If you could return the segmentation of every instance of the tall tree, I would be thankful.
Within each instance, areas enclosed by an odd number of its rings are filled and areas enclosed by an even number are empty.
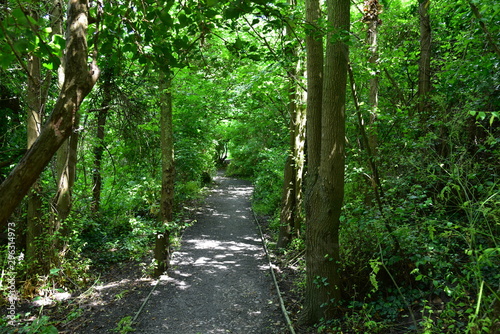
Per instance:
[[[320,301],[319,295],[319,291],[313,291],[316,289],[313,276],[316,270],[314,266],[313,257],[315,257],[314,241],[311,237],[314,228],[312,219],[315,213],[315,197],[313,194],[313,190],[317,181],[321,155],[321,125],[323,82],[323,72],[324,54],[322,33],[320,28],[321,10],[319,0],[306,0],[306,44],[307,58],[306,62],[307,76],[307,121],[306,130],[307,152],[307,171],[305,200],[306,222],[306,269],[307,273],[306,284],[306,299],[302,316],[301,321],[305,323],[315,323],[322,315],[317,305]]]
[[[131,42],[137,49],[137,57],[145,63],[152,66],[159,75],[160,122],[161,134],[160,146],[162,154],[162,187],[160,203],[160,227],[156,235],[155,252],[155,258],[157,265],[154,272],[157,276],[164,272],[168,265],[169,243],[169,230],[173,217],[174,179],[174,143],[173,138],[171,85],[172,81],[173,69],[185,67],[189,59],[189,55],[195,50],[198,41],[203,41],[213,25],[210,21],[216,17],[217,13],[213,7],[216,3],[205,7],[198,4],[177,4],[173,2],[159,3],[147,8],[142,1],[132,1],[138,7],[137,16],[143,16],[141,20],[134,21],[128,17],[134,13],[128,12],[123,18],[127,28],[135,33]],[[154,52],[149,53],[145,50],[144,45],[149,45]],[[145,30],[145,34],[138,33]]]
[[[58,235],[54,243],[54,251],[64,254],[68,243],[63,238],[69,234],[69,227],[64,225],[66,219],[69,216],[72,204],[72,190],[76,176],[77,149],[79,133],[75,131],[70,136],[61,146],[56,153],[55,166],[57,187],[57,191],[54,197],[52,205],[53,211],[52,234]],[[54,21],[52,25],[52,29],[55,34],[62,35],[63,31],[62,24],[63,6],[60,0],[53,0],[53,5],[52,16]],[[58,70],[58,87],[62,87],[64,83],[64,59],[61,59],[61,64]],[[79,116],[77,113],[75,121],[75,127],[79,122]],[[59,262],[58,254],[54,253],[55,260]]]
[[[38,137],[40,133],[43,117],[44,102],[42,99],[42,78],[41,61],[39,57],[33,52],[28,55],[27,70],[28,68],[27,99],[28,104],[27,127],[27,147],[29,150]],[[43,267],[48,267],[42,265],[44,259],[41,254],[39,247],[39,239],[46,227],[42,219],[43,214],[42,209],[42,187],[38,178],[33,184],[28,194],[27,206],[26,251],[27,260],[31,264],[37,263]],[[39,21],[40,2],[34,2],[29,14],[35,21]],[[33,270],[37,271],[40,269],[32,266]]]
[[[155,271],[155,277],[160,275],[168,268],[170,240],[169,242],[170,233],[169,229],[173,219],[174,181],[175,176],[174,161],[173,115],[172,104],[171,84],[172,74],[168,69],[160,72],[160,127],[161,133],[160,138],[160,142],[162,161],[162,182],[160,204],[160,228],[156,235],[155,252],[155,257],[157,264]]]
[[[89,54],[87,44],[87,32],[89,21],[89,5],[87,0],[70,0],[68,4],[65,57],[65,78],[57,101],[49,118],[43,127],[38,138],[5,180],[0,186],[0,205],[3,209],[0,213],[0,226],[5,227],[9,218],[58,149],[73,132],[78,111],[83,100],[92,89],[99,76],[99,70],[96,62],[97,52],[92,56],[93,60],[89,67],[88,60]]]
[[[364,15],[363,20],[367,25],[366,43],[369,51],[369,57],[368,61],[370,65],[369,97],[370,115],[370,120],[369,124],[371,128],[374,125],[377,118],[378,109],[379,87],[379,74],[380,72],[378,68],[379,57],[378,46],[378,35],[379,27],[382,22],[379,17],[382,7],[378,0],[366,0],[364,4]],[[369,141],[371,152],[375,155],[377,143],[377,138],[375,130],[369,133]]]
[[[307,152],[307,163],[308,183],[314,183],[318,171],[320,159],[321,131],[321,111],[323,88],[323,65],[324,61],[323,38],[319,20],[321,19],[320,1],[316,0],[306,0],[306,38],[307,60],[306,64],[307,80],[307,126],[306,130]],[[306,199],[306,208],[311,202]]]
[[[50,247],[50,243],[47,239],[51,227],[46,217],[43,217],[42,202],[42,189],[41,182],[37,179],[32,187],[28,197],[26,248],[26,255],[31,273],[48,273],[50,262],[53,258],[47,254]],[[40,51],[36,52],[31,52],[28,56],[28,81],[27,90],[28,112],[27,124],[28,130],[28,150],[34,144],[40,133],[49,92],[49,88],[52,80],[52,70],[45,70],[45,75],[42,71],[42,60],[39,55]],[[61,26],[62,28],[61,5],[59,0],[55,0],[50,3],[43,3],[37,0],[31,4],[29,9],[24,9],[27,13],[34,21],[39,22],[41,16],[50,14],[50,20],[51,36],[62,33]],[[31,27],[36,30],[41,29],[38,25]]]
[[[328,0],[327,5],[327,20],[328,28],[321,106],[321,137],[317,177],[308,184],[310,188],[309,209],[306,213],[306,292],[302,320],[306,323],[314,323],[322,319],[329,319],[333,317],[341,298],[341,283],[339,269],[340,256],[339,251],[339,236],[340,216],[344,193],[345,125],[345,100],[348,57],[348,50],[347,41],[349,37],[350,13],[350,2],[346,0]]]
[[[286,37],[289,42],[285,50],[287,57],[288,95],[289,133],[289,153],[285,164],[284,173],[284,180],[282,194],[282,203],[280,215],[280,228],[277,247],[285,247],[295,237],[299,237],[302,223],[302,215],[303,193],[302,189],[305,161],[305,93],[301,81],[304,76],[304,72],[303,59],[300,55],[299,47],[301,42],[297,40],[296,33],[291,25],[286,25]],[[289,1],[290,6],[297,7],[297,1]]]
[[[429,10],[430,4],[430,0],[419,0],[420,43],[419,77],[418,84],[418,111],[421,113],[425,113],[429,107],[428,94],[431,89],[431,71],[430,67],[431,63],[431,28]]]
[[[97,112],[96,143],[94,149],[93,174],[92,177],[93,184],[92,185],[92,202],[91,209],[93,213],[98,213],[100,208],[101,201],[102,179],[102,162],[105,146],[105,128],[112,98],[111,91],[112,87],[113,71],[112,66],[108,66],[102,70],[102,99],[101,106]]]

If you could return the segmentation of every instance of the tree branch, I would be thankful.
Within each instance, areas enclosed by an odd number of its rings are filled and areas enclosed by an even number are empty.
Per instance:
[[[477,18],[481,27],[483,31],[486,35],[490,43],[498,57],[499,59],[500,57],[500,50],[494,39],[483,21],[482,15],[480,14],[479,10],[476,5],[469,1],[469,4],[475,17]]]

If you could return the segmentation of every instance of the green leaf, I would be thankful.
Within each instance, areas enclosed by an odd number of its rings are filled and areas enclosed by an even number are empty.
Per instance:
[[[490,124],[490,126],[492,126],[494,121],[495,121],[495,118],[500,118],[499,115],[499,113],[497,112],[493,112],[491,113],[492,115],[489,122]]]
[[[129,44],[125,44],[122,49],[122,52],[133,52],[137,49],[133,46],[135,45]]]
[[[240,11],[235,8],[229,7],[231,8],[227,8],[224,13],[227,20],[228,19],[233,19],[239,17],[240,13]]]
[[[65,47],[65,39],[60,35],[54,35],[51,40],[48,44],[49,48],[50,46],[51,52],[52,54],[57,57],[62,58],[63,54],[63,51]]]
[[[45,68],[49,70],[53,70],[54,66],[54,64],[52,63],[44,63],[41,65]]]
[[[43,332],[45,334],[57,334],[59,333],[57,329],[57,328],[52,325],[49,325],[51,326],[45,328]]]
[[[50,275],[55,275],[62,269],[58,268],[52,268],[54,269],[50,269]]]
[[[160,19],[166,26],[171,27],[173,23],[172,17],[170,15],[167,11],[165,11],[161,13],[159,17],[160,17]]]
[[[29,47],[29,43],[27,40],[23,39],[19,40],[14,43],[14,48],[17,52],[22,53],[28,52],[27,51]]]
[[[15,59],[15,56],[11,53],[7,53],[1,52],[0,55],[0,67],[3,69],[8,69],[9,67]]]
[[[182,27],[186,27],[189,23],[188,17],[183,13],[181,13],[178,18],[179,22],[181,26]]]
[[[25,21],[26,19],[24,12],[19,8],[15,8],[12,12],[12,16],[15,18],[20,21]]]

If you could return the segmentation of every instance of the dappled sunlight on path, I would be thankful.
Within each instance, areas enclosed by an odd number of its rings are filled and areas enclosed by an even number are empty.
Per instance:
[[[197,212],[197,223],[186,231],[183,237],[181,248],[173,254],[169,274],[163,277],[159,287],[145,308],[138,320],[137,333],[180,333],[184,334],[211,333],[283,333],[281,316],[276,297],[273,292],[271,280],[268,274],[269,267],[264,258],[264,251],[251,215],[249,199],[253,188],[247,182],[219,176],[215,180],[218,186],[211,191],[203,208]]]

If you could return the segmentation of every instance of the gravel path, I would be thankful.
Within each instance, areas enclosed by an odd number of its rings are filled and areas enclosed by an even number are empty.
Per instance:
[[[197,222],[185,231],[180,249],[173,254],[170,269],[167,276],[162,279],[137,320],[138,324],[134,326],[137,333],[208,334],[215,333],[235,333],[239,334],[258,333],[287,333],[276,295],[273,286],[261,241],[251,213],[249,198],[253,189],[248,182],[219,175],[215,179],[216,186],[213,187],[204,205],[197,214]]]

